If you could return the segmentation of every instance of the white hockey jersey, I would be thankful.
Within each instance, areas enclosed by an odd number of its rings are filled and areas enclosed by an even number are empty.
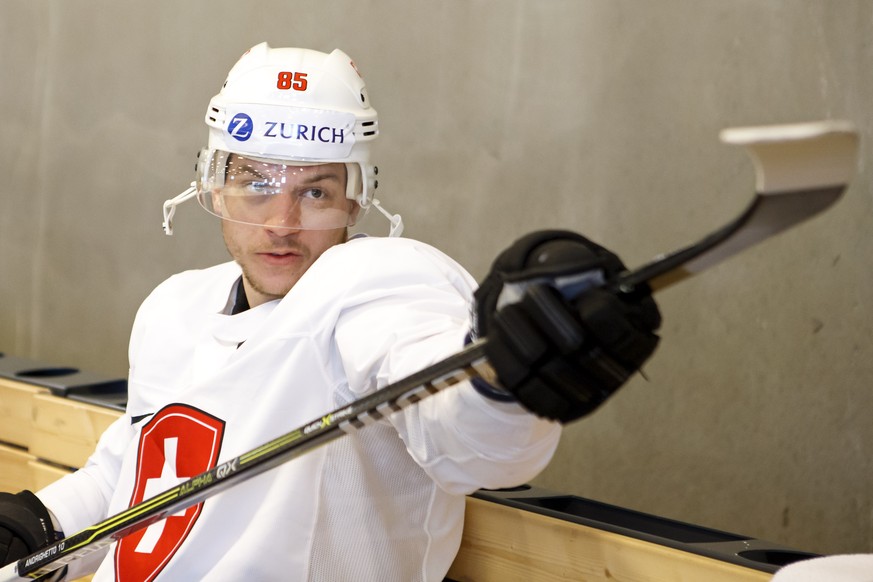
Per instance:
[[[361,238],[332,248],[322,255],[283,299],[227,316],[240,270],[235,262],[173,276],[155,289],[139,309],[130,341],[129,401],[126,414],[106,431],[88,465],[37,493],[69,535],[132,505],[458,351],[468,330],[473,280],[459,265],[432,247],[407,239]],[[477,489],[513,486],[531,479],[548,463],[559,439],[560,426],[534,418],[516,405],[487,400],[466,383],[440,393],[353,435],[341,438],[136,533],[111,546],[93,580],[126,580],[441,581],[460,544],[465,495]]]

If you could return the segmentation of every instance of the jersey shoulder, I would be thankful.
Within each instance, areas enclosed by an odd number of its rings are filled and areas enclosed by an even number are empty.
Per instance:
[[[461,287],[475,287],[475,281],[465,268],[452,258],[438,249],[424,242],[406,238],[360,237],[334,247],[325,252],[318,262],[323,262],[325,267],[334,272],[355,272],[362,280],[370,283],[383,282],[388,283],[418,279],[441,279]]]

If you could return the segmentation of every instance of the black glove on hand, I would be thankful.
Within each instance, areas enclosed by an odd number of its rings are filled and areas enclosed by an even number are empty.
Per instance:
[[[0,492],[0,565],[8,564],[31,554],[55,540],[54,530],[48,510],[32,492],[26,490],[15,494]]]
[[[499,255],[476,294],[476,335],[488,338],[485,352],[503,388],[509,392],[528,410],[540,416],[565,423],[589,414],[626,382],[654,352],[660,338],[653,332],[661,325],[660,313],[648,287],[644,286],[630,294],[616,294],[600,286],[627,268],[615,254],[571,231],[538,231],[521,238]]]

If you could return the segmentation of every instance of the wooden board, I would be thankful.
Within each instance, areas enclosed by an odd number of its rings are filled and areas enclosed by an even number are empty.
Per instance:
[[[36,459],[26,451],[22,449],[2,444],[0,444],[0,491],[11,492],[15,492],[25,489],[32,489],[32,478],[28,464]]]
[[[15,492],[25,489],[36,491],[44,487],[72,471],[71,470],[49,464],[41,461],[24,449],[0,443],[0,491]]]
[[[0,377],[0,441],[29,448],[30,442],[32,422],[32,399],[35,394],[49,394],[49,389],[15,381]]]
[[[448,576],[452,580],[463,582],[613,582],[620,580],[639,582],[765,582],[772,578],[771,574],[660,545],[471,497],[467,499],[467,511],[461,548]]]
[[[33,422],[29,452],[37,457],[70,467],[81,467],[94,450],[101,434],[123,413],[113,409],[44,394],[34,394],[33,399]]]

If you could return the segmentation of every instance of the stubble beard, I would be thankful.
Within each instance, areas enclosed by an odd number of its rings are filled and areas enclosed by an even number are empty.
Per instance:
[[[241,269],[244,279],[252,290],[268,300],[282,299],[291,290],[322,253],[333,246],[347,242],[348,238],[348,229],[344,228],[338,238],[325,248],[320,251],[316,257],[311,257],[312,249],[296,242],[289,245],[278,245],[283,251],[292,250],[304,257],[302,269],[295,269],[289,272],[282,281],[270,280],[269,275],[261,279],[257,273],[257,267],[252,267],[240,258],[245,255],[242,246],[225,236],[225,242],[228,250]],[[263,249],[263,252],[269,252],[271,249]],[[251,302],[255,298],[249,298]]]
[[[303,273],[292,273],[285,282],[275,289],[269,288],[259,280],[246,265],[240,264],[243,276],[248,283],[252,290],[265,297],[269,297],[273,299],[278,299],[284,297],[298,281],[302,277]]]

